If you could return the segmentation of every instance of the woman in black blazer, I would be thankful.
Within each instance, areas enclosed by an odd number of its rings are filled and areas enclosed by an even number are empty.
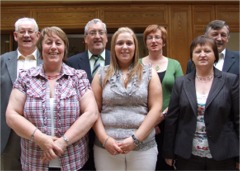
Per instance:
[[[174,160],[176,161],[176,166],[177,170],[236,170],[240,168],[239,161],[239,81],[237,76],[233,74],[220,71],[214,67],[214,63],[218,61],[218,54],[217,47],[213,39],[208,38],[204,36],[200,36],[194,39],[190,47],[190,56],[197,70],[177,79],[174,85],[171,96],[168,113],[165,122],[165,129],[164,146],[163,151],[167,164],[172,165]]]

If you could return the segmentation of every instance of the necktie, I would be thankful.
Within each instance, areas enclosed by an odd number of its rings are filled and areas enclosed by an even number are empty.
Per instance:
[[[98,56],[93,55],[94,61],[93,69],[92,72],[92,76],[94,76],[100,66],[100,57]]]

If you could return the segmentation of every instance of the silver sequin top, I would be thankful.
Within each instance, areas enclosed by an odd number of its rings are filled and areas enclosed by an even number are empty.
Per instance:
[[[152,76],[151,73],[151,68],[148,66],[144,66],[142,80],[139,84],[137,81],[137,76],[134,76],[129,82],[126,89],[121,79],[121,72],[115,73],[110,79],[104,88],[102,94],[102,107],[101,116],[103,124],[108,135],[112,137],[118,141],[120,141],[131,136],[139,127],[148,113],[148,88],[149,82]],[[136,147],[135,150],[146,150],[156,146],[155,135],[155,129],[153,129],[149,135],[142,143],[142,144]],[[109,66],[106,66],[101,68],[99,72],[100,76],[100,82],[103,80],[105,73]],[[95,144],[102,147],[101,143],[97,139]]]

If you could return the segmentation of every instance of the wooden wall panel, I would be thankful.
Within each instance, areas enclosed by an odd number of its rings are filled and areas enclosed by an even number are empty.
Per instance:
[[[204,34],[206,25],[212,20],[215,18],[215,6],[209,5],[193,5],[192,8],[192,16],[193,34],[193,38],[197,37],[199,35]]]
[[[30,10],[27,10],[23,8],[24,9],[12,9],[2,8],[1,11],[1,30],[14,30],[14,24],[16,21],[18,19],[22,17],[26,17],[26,16],[30,17],[31,16],[30,14]]]
[[[94,18],[98,15],[98,11],[95,9],[89,9],[74,8],[68,7],[59,7],[54,9],[50,8],[40,9],[34,10],[33,15],[33,16],[37,21],[39,25],[40,29],[41,28],[48,26],[58,26],[64,29],[67,28],[74,29],[78,29],[85,26],[86,23],[93,18]]]
[[[219,19],[227,21],[227,23],[228,23],[230,27],[230,31],[233,32],[239,32],[239,5],[216,5],[216,19]]]
[[[190,45],[192,29],[191,24],[191,10],[190,6],[172,6],[174,7],[170,7],[170,14],[169,22],[170,20],[169,27],[169,41],[168,45],[167,45],[170,50],[169,55],[169,57],[176,59],[180,62],[185,73],[187,62],[189,58],[189,45]]]
[[[158,24],[165,25],[168,23],[167,18],[167,8],[163,7],[152,7],[154,6],[149,7],[145,6],[141,6],[142,8],[137,7],[139,8],[133,7],[125,8],[124,6],[120,7],[108,9],[103,10],[104,15],[103,13],[104,18],[103,19],[110,27],[114,27],[118,28],[120,26],[139,27],[145,27],[150,24],[156,23]]]

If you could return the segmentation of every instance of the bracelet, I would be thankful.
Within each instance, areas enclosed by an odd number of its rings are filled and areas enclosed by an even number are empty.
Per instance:
[[[137,137],[136,137],[134,133],[131,137],[132,137],[133,141],[136,146],[139,146],[141,143]]]
[[[35,133],[38,129],[39,128],[35,128],[32,134],[31,133],[31,137],[30,140],[33,141],[34,141],[34,137]]]
[[[104,148],[109,138],[109,135],[105,140],[103,144],[103,146]]]
[[[67,145],[69,144],[69,139],[64,135],[62,136],[64,140]]]

